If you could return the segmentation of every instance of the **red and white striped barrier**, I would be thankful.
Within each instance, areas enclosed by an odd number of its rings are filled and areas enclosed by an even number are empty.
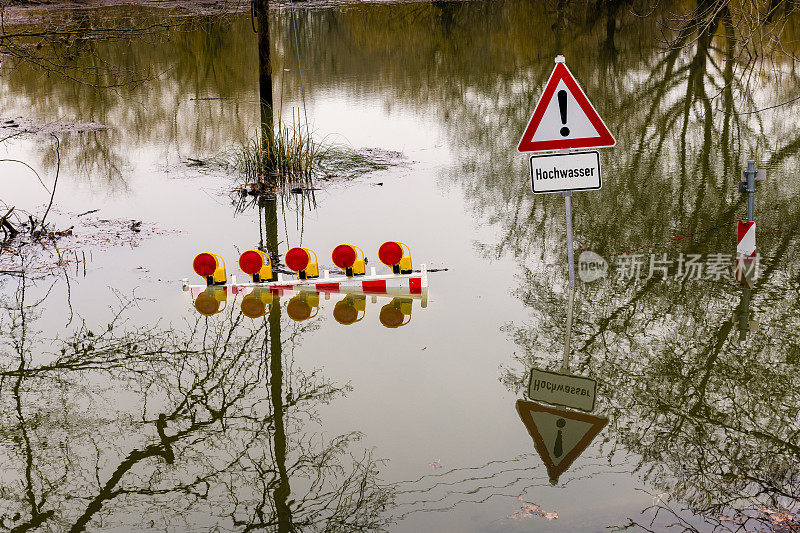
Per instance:
[[[756,254],[756,242],[755,235],[756,227],[754,221],[744,221],[740,220],[738,223],[737,240],[737,256],[754,257]]]

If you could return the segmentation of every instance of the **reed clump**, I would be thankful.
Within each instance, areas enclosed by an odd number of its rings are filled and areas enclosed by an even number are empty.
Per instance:
[[[293,117],[290,125],[279,120],[273,134],[253,138],[233,153],[230,163],[237,171],[240,183],[239,192],[254,195],[273,194],[300,189],[313,189],[316,180],[338,177],[351,178],[369,172],[388,168],[390,163],[387,159],[367,153],[361,153],[346,145],[329,143],[314,140],[306,127]]]

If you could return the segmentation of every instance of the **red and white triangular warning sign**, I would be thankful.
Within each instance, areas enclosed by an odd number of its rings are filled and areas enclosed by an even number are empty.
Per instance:
[[[551,407],[525,400],[519,399],[516,404],[517,411],[533,440],[537,451],[545,464],[551,482],[557,482],[558,478],[570,467],[575,460],[589,445],[607,423],[609,419],[573,411]]]
[[[526,152],[614,146],[616,141],[599,115],[563,61],[563,57],[559,56],[541,97],[525,130],[518,145],[518,151]]]

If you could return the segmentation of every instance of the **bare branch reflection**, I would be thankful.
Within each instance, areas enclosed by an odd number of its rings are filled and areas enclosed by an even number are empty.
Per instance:
[[[116,312],[101,329],[84,323],[66,339],[44,339],[35,331],[44,300],[28,304],[31,282],[22,277],[13,300],[3,305],[0,384],[4,404],[1,457],[2,471],[0,525],[14,532],[41,527],[81,531],[102,525],[129,528],[156,527],[179,531],[202,524],[215,530],[352,530],[383,527],[387,520],[384,510],[392,505],[393,491],[378,480],[379,462],[359,444],[359,432],[328,437],[319,425],[316,408],[346,394],[348,387],[332,384],[317,371],[305,372],[293,364],[293,350],[305,329],[280,317],[280,306],[273,306],[269,316],[256,323],[231,310],[217,319],[199,318],[178,329],[159,324],[137,325],[142,300],[117,294]]]

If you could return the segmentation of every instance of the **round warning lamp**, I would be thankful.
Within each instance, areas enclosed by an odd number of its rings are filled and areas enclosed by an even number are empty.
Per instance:
[[[312,313],[312,308],[305,300],[295,297],[290,300],[287,305],[287,313],[294,321],[302,321],[311,317]]]
[[[241,310],[244,315],[252,319],[258,318],[266,314],[266,304],[259,298],[250,294],[249,294],[243,298],[241,304]]]
[[[332,260],[336,266],[343,270],[352,267],[356,260],[357,256],[355,248],[351,245],[347,244],[340,244],[333,249],[332,256]]]
[[[381,245],[378,251],[378,255],[381,262],[388,266],[397,265],[403,257],[403,251],[401,245],[395,241],[387,241]]]
[[[205,252],[196,255],[193,261],[193,269],[199,276],[206,277],[213,275],[217,268],[217,260],[212,254]]]
[[[346,301],[340,301],[336,303],[333,311],[333,315],[336,321],[344,325],[349,325],[355,323],[358,319],[358,310],[350,303]]]
[[[310,259],[308,252],[304,249],[299,247],[294,247],[287,251],[285,258],[285,262],[288,268],[296,272],[302,271],[308,266]]]
[[[211,316],[220,311],[220,301],[206,292],[202,292],[197,297],[194,303],[196,310],[200,313],[206,316]]]
[[[379,316],[380,321],[386,328],[396,328],[404,325],[405,315],[390,302],[382,307]]]
[[[264,260],[262,255],[258,252],[254,250],[249,250],[242,253],[239,259],[239,265],[242,271],[252,276],[253,275],[259,273],[264,265]]]

